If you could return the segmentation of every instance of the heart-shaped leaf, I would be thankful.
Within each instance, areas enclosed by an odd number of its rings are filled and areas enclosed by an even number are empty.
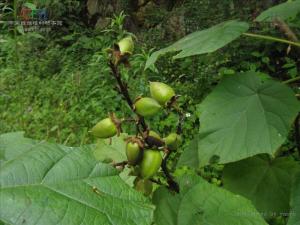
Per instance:
[[[155,221],[157,225],[234,225],[267,225],[263,219],[253,206],[250,201],[238,195],[233,194],[212,184],[207,183],[206,181],[199,177],[194,175],[189,175],[181,179],[180,184],[181,190],[180,194],[173,194],[164,188],[159,188],[154,194],[153,199],[156,206],[157,207],[154,214]]]
[[[300,170],[299,162],[297,162],[292,158],[286,157],[282,157],[271,160],[268,155],[260,155],[233,163],[227,164],[224,169],[223,174],[223,182],[225,188],[234,193],[242,195],[252,201],[252,202],[261,214],[268,218],[269,217],[282,215],[289,213],[289,202],[293,178],[295,173]]]
[[[291,126],[296,116],[300,109],[300,105],[291,89],[287,86],[271,79],[263,79],[254,72],[248,72],[243,74],[228,76],[223,79],[220,83],[207,97],[198,107],[200,122],[200,131],[198,136],[193,140],[188,148],[182,153],[178,166],[185,165],[196,167],[207,165],[214,159],[219,158],[219,162],[223,164],[236,161],[253,156],[257,154],[266,153],[273,155],[281,145],[285,141]]]
[[[109,165],[100,162],[95,159],[94,154],[89,146],[75,148],[52,144],[45,142],[31,143],[26,139],[20,138],[20,134],[0,135],[1,151],[5,153],[5,161],[1,164],[0,173],[0,220],[9,224],[35,224],[52,225],[63,224],[70,225],[89,224],[116,225],[151,224],[154,207],[144,196],[128,186],[118,175],[118,171]],[[15,138],[15,148],[13,148],[12,138]],[[24,142],[24,147],[21,151]]]

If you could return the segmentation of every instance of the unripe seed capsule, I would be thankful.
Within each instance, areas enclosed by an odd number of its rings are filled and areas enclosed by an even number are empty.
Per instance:
[[[140,173],[141,177],[146,178],[151,178],[159,169],[161,165],[162,161],[162,157],[160,152],[156,150],[145,150],[144,152],[142,161],[140,167]]]
[[[169,149],[174,151],[175,150],[182,144],[182,139],[180,135],[176,133],[172,133],[170,134],[162,140],[166,141],[165,142],[165,143]]]
[[[105,118],[99,122],[93,127],[91,131],[94,136],[100,138],[108,138],[112,137],[117,134],[117,127],[115,123],[113,122],[111,118]]]
[[[135,109],[138,114],[145,117],[150,116],[152,116],[158,112],[161,107],[156,100],[153,99],[148,97],[144,97],[137,100],[134,105],[135,105]]]
[[[139,160],[140,160],[142,153],[142,149],[140,147],[138,143],[132,142],[128,142],[126,146],[126,154],[128,161],[129,164],[132,165],[136,165]]]
[[[149,136],[153,137],[157,139],[161,139],[160,135],[156,132],[152,130],[150,130],[148,136]]]
[[[119,50],[121,53],[121,55],[128,54],[132,54],[134,49],[134,43],[131,36],[124,38],[119,41],[118,44]]]
[[[150,89],[151,97],[155,99],[157,102],[163,106],[164,106],[171,100],[174,95],[175,97],[175,93],[174,91],[171,87],[166,84],[159,82],[150,82]]]

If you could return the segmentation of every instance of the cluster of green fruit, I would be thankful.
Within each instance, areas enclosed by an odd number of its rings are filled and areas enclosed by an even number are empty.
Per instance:
[[[162,139],[159,134],[151,130],[149,130],[140,135],[130,137],[126,139],[127,144],[125,149],[129,165],[134,166],[138,166],[139,176],[145,179],[151,178],[160,168],[162,161],[162,157],[161,150],[169,150],[174,151],[180,146],[182,139],[180,135],[176,133],[172,133]],[[159,108],[166,107],[175,95],[174,90],[169,86],[163,83],[157,82],[151,82],[150,87],[151,97],[138,98],[134,104],[134,109],[137,114],[143,117],[147,116],[151,116],[158,112]],[[118,134],[122,122],[112,114],[109,117],[102,120],[95,125],[92,129],[92,134],[98,138],[110,138]],[[160,143],[158,144],[152,144],[149,147],[149,140],[155,140],[151,143]]]
[[[144,120],[144,117],[150,117],[154,115],[164,108],[172,109],[172,107],[177,108],[175,105],[177,96],[172,88],[165,83],[157,82],[150,82],[150,91],[151,97],[138,97],[133,103],[131,100],[127,89],[127,85],[124,84],[118,71],[118,66],[123,63],[127,68],[129,65],[129,56],[133,53],[134,47],[134,43],[131,37],[124,38],[114,45],[114,49],[109,49],[110,55],[110,67],[119,87],[121,93],[133,111],[136,115],[136,119],[133,120],[138,131],[136,135],[126,138],[126,146],[125,150],[127,157],[127,164],[133,169],[134,173],[138,177],[135,181],[135,187],[147,195],[151,193],[152,187],[152,183],[150,180],[158,171],[162,165],[163,161],[163,152],[165,152],[165,160],[170,151],[174,151],[181,145],[182,141],[180,134],[176,133],[172,133],[162,139],[159,134],[149,129]],[[94,126],[91,131],[94,136],[98,138],[110,138],[116,135],[119,135],[121,131],[122,122],[129,120],[119,119],[114,114],[110,114],[108,118],[103,119]]]

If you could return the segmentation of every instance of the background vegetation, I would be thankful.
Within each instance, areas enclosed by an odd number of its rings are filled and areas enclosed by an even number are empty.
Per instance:
[[[0,132],[24,130],[29,137],[50,140],[71,145],[90,143],[91,139],[87,132],[92,125],[108,111],[118,111],[122,114],[126,114],[119,97],[113,88],[104,56],[104,50],[124,34],[126,28],[137,36],[136,50],[132,62],[132,67],[127,75],[133,87],[138,87],[134,91],[142,93],[146,82],[150,80],[158,80],[168,83],[185,96],[185,110],[192,115],[186,125],[197,130],[197,122],[193,115],[193,106],[201,101],[218,81],[222,75],[230,74],[236,71],[259,70],[270,74],[276,78],[284,80],[297,75],[297,62],[296,53],[286,55],[286,46],[271,42],[251,41],[247,38],[243,38],[218,52],[205,56],[187,58],[172,62],[168,56],[159,61],[157,72],[143,70],[150,49],[163,47],[190,32],[209,27],[227,19],[238,18],[251,22],[256,14],[276,2],[268,1],[209,1],[191,0],[177,3],[171,6],[165,1],[151,1],[143,7],[135,12],[130,9],[130,1],[124,0],[122,4],[115,7],[113,11],[109,11],[108,6],[103,3],[104,7],[101,12],[93,16],[89,15],[88,7],[93,1],[38,1],[34,3],[46,5],[53,20],[63,20],[63,26],[56,26],[48,33],[43,32],[37,33],[30,32],[24,33],[18,29],[2,24],[1,28],[0,77],[0,117],[1,121]],[[2,3],[2,19],[11,20],[13,16],[12,5]],[[155,123],[154,128],[161,129],[167,125],[171,126],[173,122],[170,117],[166,124]],[[94,16],[104,23],[100,29],[95,28],[95,21]],[[263,29],[282,35],[272,27],[264,27]],[[23,1],[17,1],[19,6]],[[123,10],[125,14],[118,14]]]

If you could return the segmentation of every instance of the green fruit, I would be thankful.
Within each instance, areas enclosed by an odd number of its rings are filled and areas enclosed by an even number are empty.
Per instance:
[[[141,98],[135,102],[135,109],[138,114],[145,117],[150,116],[152,116],[158,112],[161,107],[158,103],[158,102],[153,99],[148,97],[143,97],[145,98]]]
[[[146,178],[151,178],[159,169],[161,165],[162,161],[162,157],[160,152],[155,150],[145,150],[144,152],[142,161],[140,165],[140,173],[141,177]]]
[[[150,130],[148,136],[149,136],[153,137],[157,139],[161,139],[160,135],[154,131],[152,130]]]
[[[153,98],[160,104],[164,106],[168,103],[175,94],[174,90],[169,86],[163,83],[159,82],[150,82],[150,91],[152,98]]]
[[[166,141],[165,142],[165,143],[170,150],[175,150],[182,144],[182,140],[181,136],[175,133],[172,133],[170,134],[162,140]]]
[[[220,182],[222,181],[217,179],[217,178],[212,178],[211,181],[211,183],[216,184],[218,186],[220,186],[222,182]]]
[[[149,196],[152,192],[153,188],[153,185],[151,181],[147,179],[139,179],[138,177],[136,181],[135,179],[135,189],[140,192],[144,194],[145,196]]]
[[[132,54],[134,49],[134,43],[131,36],[124,38],[119,41],[118,43],[119,49],[121,53],[121,55],[123,55],[127,53],[128,54]]]
[[[150,130],[148,134],[148,135],[145,140],[146,140],[146,143],[150,146],[162,147],[165,144],[161,137],[160,138],[159,134],[151,130]]]
[[[99,122],[93,127],[91,131],[94,136],[100,138],[108,138],[112,137],[117,134],[117,127],[115,123],[113,122],[111,118],[105,118]]]
[[[128,161],[129,164],[132,165],[136,165],[139,160],[141,157],[142,152],[140,147],[138,143],[132,142],[128,142],[126,146],[126,154]]]
[[[219,164],[215,166],[215,170],[219,172],[222,172],[224,168],[224,165]]]

